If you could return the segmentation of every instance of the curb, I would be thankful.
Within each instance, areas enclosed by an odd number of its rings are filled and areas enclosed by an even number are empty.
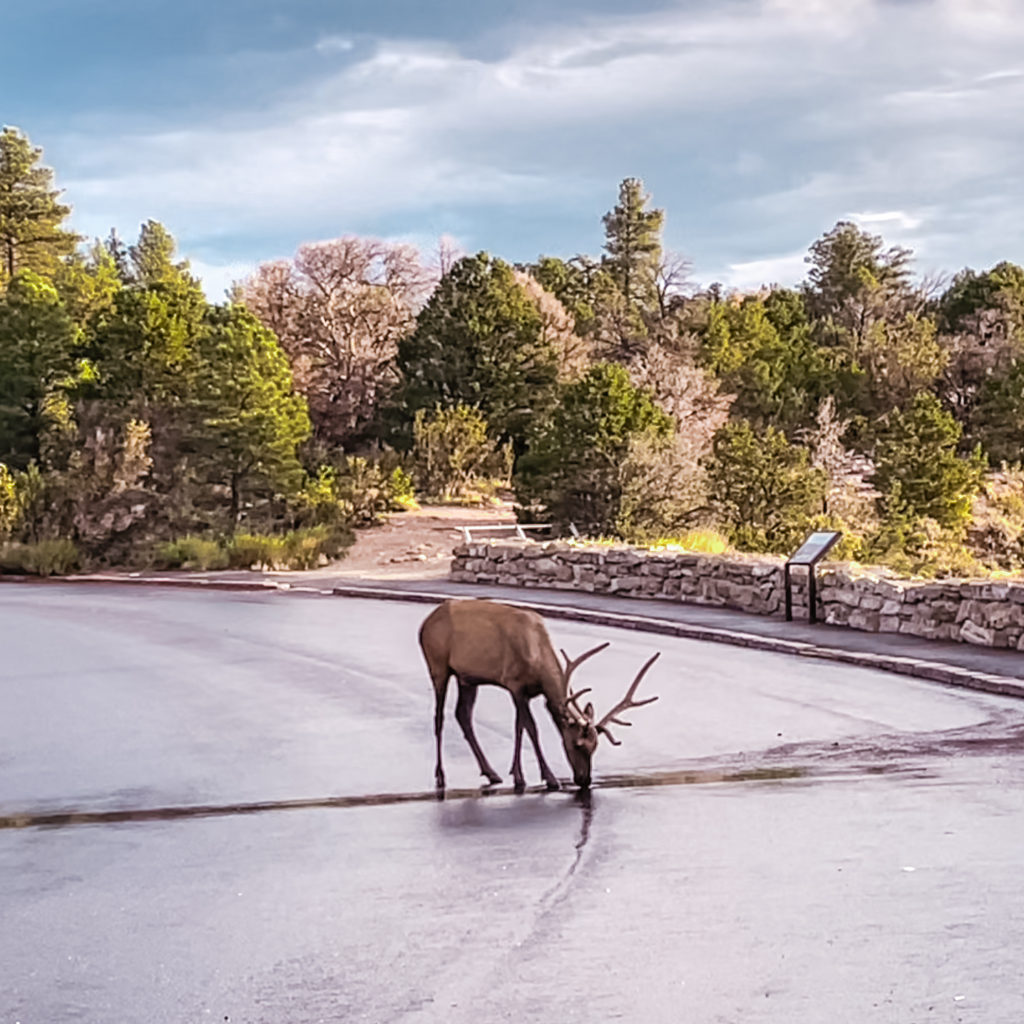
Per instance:
[[[505,601],[514,606],[538,612],[547,618],[573,621],[709,642],[832,661],[909,676],[952,686],[1024,699],[1024,680],[995,673],[981,673],[940,662],[899,655],[852,651],[831,646],[757,635],[736,630],[686,624],[648,616],[583,609],[532,601]],[[44,585],[48,583],[93,583],[190,588],[231,591],[302,593],[317,595],[436,604],[455,596],[442,591],[413,591],[370,585],[343,585],[326,588],[273,581],[235,581],[170,577],[130,577],[93,575],[42,579],[26,577],[0,577],[0,583],[19,583],[25,585]]]

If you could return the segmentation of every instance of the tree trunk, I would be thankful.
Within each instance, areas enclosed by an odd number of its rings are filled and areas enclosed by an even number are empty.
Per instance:
[[[231,477],[230,526],[229,532],[232,537],[235,533],[240,515],[241,496],[240,492],[241,474],[233,473]]]

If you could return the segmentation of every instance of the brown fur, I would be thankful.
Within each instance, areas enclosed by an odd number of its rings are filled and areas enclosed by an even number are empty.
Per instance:
[[[443,792],[445,781],[441,755],[444,704],[449,678],[454,675],[460,688],[456,717],[484,775],[493,784],[501,781],[481,751],[472,726],[472,710],[478,685],[499,685],[511,693],[516,710],[516,736],[512,772],[516,791],[526,788],[521,766],[521,746],[523,729],[531,736],[542,777],[550,790],[560,786],[543,756],[528,701],[542,694],[554,722],[559,729],[576,784],[589,787],[591,757],[597,741],[591,704],[582,713],[568,701],[566,674],[558,659],[542,619],[536,613],[489,600],[446,601],[429,614],[420,629],[419,640],[435,690],[435,731],[437,746],[436,785]]]

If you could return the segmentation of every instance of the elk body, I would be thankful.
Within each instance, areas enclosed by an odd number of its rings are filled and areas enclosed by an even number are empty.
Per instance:
[[[657,697],[634,701],[636,688],[659,654],[655,654],[637,674],[624,699],[596,723],[591,702],[581,709],[577,699],[588,690],[573,694],[568,687],[572,673],[583,661],[607,647],[606,642],[571,660],[563,650],[564,665],[560,663],[540,615],[490,600],[448,600],[431,612],[421,626],[419,640],[435,690],[436,786],[440,792],[446,787],[442,758],[443,713],[449,679],[454,675],[459,688],[455,716],[483,774],[492,785],[501,781],[481,749],[473,730],[472,713],[479,685],[496,685],[510,691],[515,709],[515,739],[512,772],[515,791],[526,789],[521,763],[522,736],[525,729],[533,745],[543,780],[551,791],[561,787],[543,755],[529,701],[541,695],[559,732],[575,783],[582,788],[590,787],[592,757],[601,733],[617,746],[608,724],[630,725],[616,716],[628,709],[653,702]]]

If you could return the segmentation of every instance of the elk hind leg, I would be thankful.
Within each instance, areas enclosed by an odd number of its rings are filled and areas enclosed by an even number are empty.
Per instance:
[[[456,718],[471,749],[478,763],[481,773],[488,779],[490,784],[496,784],[501,782],[501,778],[489,764],[475,736],[472,719],[472,713],[476,698],[477,688],[476,684],[465,684],[459,679],[459,692],[456,710]]]

